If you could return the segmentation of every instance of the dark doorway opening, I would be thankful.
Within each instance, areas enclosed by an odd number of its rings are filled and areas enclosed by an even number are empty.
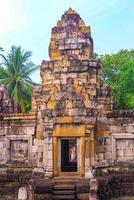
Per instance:
[[[77,172],[77,139],[61,139],[61,172]]]

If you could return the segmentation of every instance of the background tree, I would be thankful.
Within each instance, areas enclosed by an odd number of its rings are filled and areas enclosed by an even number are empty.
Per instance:
[[[0,56],[2,60],[0,70],[0,85],[4,85],[5,86],[12,101],[14,107],[17,107],[17,112],[24,112],[29,111],[31,103],[32,88],[35,83],[31,80],[30,76],[34,71],[38,69],[38,66],[35,66],[30,60],[30,58],[32,54],[30,51],[27,51],[21,50],[21,47],[12,46],[11,49],[10,54],[9,52],[6,56],[2,53]]]
[[[117,108],[122,109],[134,109],[134,50],[121,50],[115,54],[111,54],[101,55],[100,58],[102,62],[103,66],[103,82],[110,84],[112,89],[113,93],[114,100],[117,106]]]

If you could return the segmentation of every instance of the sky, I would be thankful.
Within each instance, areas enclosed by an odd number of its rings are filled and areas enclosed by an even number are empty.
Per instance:
[[[121,49],[134,49],[134,0],[0,0],[0,45],[5,51],[7,53],[12,45],[22,46],[22,49],[28,50],[32,51],[33,55],[31,59],[36,65],[40,65],[41,61],[49,59],[48,54],[48,49],[52,27],[56,25],[57,20],[59,20],[64,11],[71,7],[78,12],[87,25],[91,26],[92,34],[94,41],[94,50],[99,54],[111,53],[115,53]],[[40,82],[40,74],[38,70],[32,77],[35,82]]]

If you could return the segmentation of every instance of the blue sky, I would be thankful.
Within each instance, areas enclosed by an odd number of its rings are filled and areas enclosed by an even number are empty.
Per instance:
[[[114,53],[121,49],[130,49],[134,48],[134,0],[0,0],[0,46],[4,48],[7,53],[12,45],[16,45],[17,46],[21,45],[23,49],[30,50],[33,52],[32,60],[36,65],[40,64],[42,60],[48,59],[48,47],[50,39],[51,29],[64,12],[64,11],[70,7],[74,9],[79,13],[86,23],[86,24],[91,26],[95,52],[101,54],[110,53]],[[35,72],[37,73],[32,76],[35,81],[39,82],[40,80],[39,72]]]

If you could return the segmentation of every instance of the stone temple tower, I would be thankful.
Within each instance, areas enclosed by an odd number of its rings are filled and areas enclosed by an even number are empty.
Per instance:
[[[87,27],[84,22],[77,13],[70,8],[62,17],[57,23],[57,26],[52,29],[51,42],[50,41],[49,54],[52,61],[70,59],[88,60],[92,58],[93,52],[93,41],[91,37],[90,27]]]
[[[41,70],[42,86],[35,94],[33,98],[33,109],[37,110],[37,123],[36,136],[38,143],[38,157],[36,170],[43,173],[47,176],[51,177],[56,176],[69,175],[84,176],[88,177],[91,173],[91,169],[94,164],[95,153],[94,130],[99,109],[103,110],[107,106],[112,106],[108,101],[106,106],[102,99],[97,101],[97,91],[101,91],[101,87],[100,83],[101,77],[101,66],[99,61],[93,61],[93,40],[91,36],[91,30],[89,26],[86,26],[84,22],[76,12],[70,8],[62,15],[61,20],[57,22],[57,24],[52,30],[51,39],[49,47],[49,51],[50,61],[43,61],[41,65]],[[101,103],[103,103],[103,107],[101,107]]]

